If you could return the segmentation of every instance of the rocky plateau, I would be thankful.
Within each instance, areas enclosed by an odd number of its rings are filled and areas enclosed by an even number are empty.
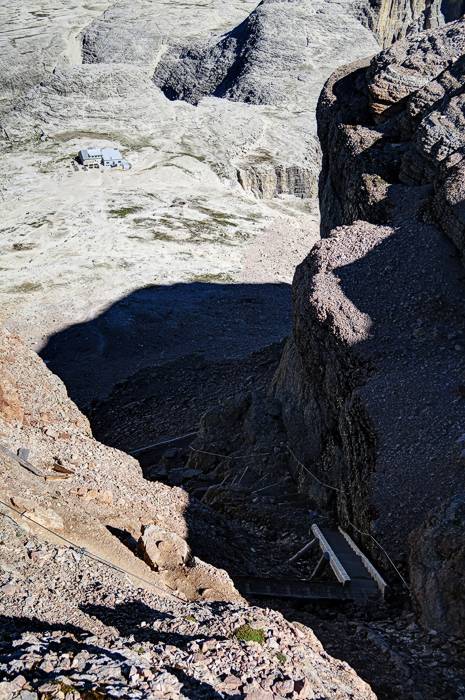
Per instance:
[[[102,698],[242,698],[250,700],[465,700],[465,422],[465,274],[465,4],[460,0],[243,0],[202,2],[11,0],[0,7],[0,252],[0,700],[96,700]],[[388,596],[362,606],[243,597],[243,577],[307,580],[319,561],[316,553],[295,557],[308,542],[310,523],[345,528],[379,568],[388,583]],[[130,170],[83,169],[75,160],[79,150],[93,145],[118,147],[131,165]]]

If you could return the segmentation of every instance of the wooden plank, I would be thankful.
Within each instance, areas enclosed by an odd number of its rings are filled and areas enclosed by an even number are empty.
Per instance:
[[[0,445],[0,454],[2,454],[6,457],[16,462],[21,466],[33,474],[42,478],[46,476],[42,471],[35,467],[27,461],[4,446]]]
[[[317,525],[313,524],[311,527],[313,534],[318,538],[322,551],[328,553],[330,565],[338,580],[343,586],[349,583],[351,579],[341,562]]]
[[[349,535],[339,526],[338,529],[351,548],[361,560],[370,575],[377,585],[384,600],[385,593],[387,586],[386,582],[374,566],[366,556],[359,548]]]
[[[327,600],[349,600],[353,597],[348,589],[335,582],[312,581],[296,579],[275,579],[256,577],[239,576],[234,578],[234,582],[240,592],[247,597],[280,598],[284,599],[324,601]]]

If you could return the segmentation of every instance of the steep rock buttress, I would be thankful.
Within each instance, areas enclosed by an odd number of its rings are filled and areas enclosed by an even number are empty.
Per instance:
[[[320,181],[323,238],[297,270],[294,281],[294,329],[275,379],[274,394],[281,402],[288,438],[298,458],[315,476],[297,467],[304,489],[321,507],[332,509],[338,519],[356,535],[361,531],[374,536],[396,561],[408,558],[411,534],[413,590],[425,621],[437,628],[463,634],[463,598],[443,594],[440,606],[437,601],[441,587],[446,591],[448,575],[461,560],[465,526],[462,519],[455,532],[456,547],[451,550],[416,545],[423,519],[461,492],[465,486],[461,441],[463,433],[463,380],[465,364],[464,282],[462,260],[464,233],[462,205],[464,188],[460,174],[465,151],[463,109],[465,98],[461,76],[465,46],[465,22],[461,20],[398,43],[366,64],[353,65],[334,74],[323,90],[317,112],[323,154],[323,168]],[[434,553],[436,587],[425,583]],[[361,538],[382,561],[385,556],[370,537]],[[435,537],[430,524],[430,542]]]

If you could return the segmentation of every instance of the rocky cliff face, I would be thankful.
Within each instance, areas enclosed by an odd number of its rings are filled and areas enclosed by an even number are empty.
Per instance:
[[[463,572],[465,568],[465,496],[462,491],[431,514],[420,528],[412,533],[411,540],[410,567],[411,584],[419,604],[419,611],[425,625],[436,629],[447,635],[457,634],[462,635],[465,628],[465,608],[463,604]]]
[[[288,438],[298,459],[309,471],[293,464],[311,498],[337,513],[338,520],[357,531],[370,532],[395,559],[407,556],[407,535],[421,524],[428,512],[464,488],[462,458],[458,445],[463,418],[462,379],[465,368],[463,306],[464,284],[459,255],[463,253],[463,179],[461,175],[463,152],[463,62],[465,22],[460,20],[442,28],[404,40],[365,64],[353,65],[334,74],[323,90],[318,109],[319,132],[323,151],[323,167],[320,182],[323,239],[297,269],[294,281],[294,331],[275,379],[274,394],[281,401]],[[430,547],[414,544],[413,587],[425,621],[444,630],[444,608],[449,606],[450,624],[457,633],[464,633],[461,615],[453,615],[453,607],[464,605],[451,595],[450,573],[460,565],[461,547],[444,552],[431,524]],[[431,549],[435,549],[434,583],[426,583]],[[368,536],[364,542],[383,561],[384,555]],[[412,541],[422,538],[420,530]]]
[[[189,555],[172,567],[175,556],[155,557],[147,565],[114,534],[124,533],[127,540],[136,543],[139,539],[144,554],[147,546],[140,529],[156,526],[165,535],[155,540],[160,544],[176,541],[179,551],[188,551],[185,517],[187,502],[182,491],[146,481],[137,462],[123,453],[104,446],[93,439],[88,422],[69,399],[61,381],[49,372],[40,359],[25,347],[19,338],[1,329],[0,334],[0,447],[1,499],[21,515],[25,513],[39,524],[28,523],[32,532],[43,537],[42,524],[49,528],[52,539],[55,532],[86,548],[92,553],[169,591],[177,588],[184,597],[193,599],[206,595],[221,599],[240,599],[229,577]],[[29,449],[29,460],[42,476],[38,476],[19,464],[14,456],[19,448]],[[22,524],[21,516],[6,510]]]
[[[196,559],[186,541],[186,492],[144,480],[137,461],[93,440],[87,421],[68,398],[64,386],[17,337],[1,329],[0,333],[0,698],[53,697],[72,693],[77,698],[103,693],[109,697],[157,698],[167,700],[191,697],[273,697],[312,698],[375,700],[370,688],[347,665],[328,656],[309,628],[287,622],[279,613],[246,606],[226,573]],[[27,458],[16,459],[18,448],[30,450]]]
[[[382,46],[387,47],[406,36],[429,29],[434,29],[447,22],[453,21],[461,17],[465,9],[464,0],[449,0],[442,2],[435,0],[415,0],[411,3],[404,0],[372,0],[367,4],[361,4],[361,12],[370,27],[378,38]]]

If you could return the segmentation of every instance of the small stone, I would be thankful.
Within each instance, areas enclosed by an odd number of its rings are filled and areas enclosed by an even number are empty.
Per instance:
[[[10,500],[13,505],[22,513],[28,510],[32,510],[34,506],[33,502],[24,498],[20,496],[13,496]]]
[[[44,660],[40,665],[40,669],[46,673],[51,673],[54,669],[54,667],[52,663],[48,660]]]
[[[98,497],[99,502],[106,505],[112,505],[114,501],[114,499],[113,494],[111,490],[103,490],[99,492]]]
[[[59,436],[59,432],[56,430],[50,427],[46,427],[43,431],[47,436],[52,438],[53,439],[57,439]]]
[[[252,689],[250,690],[246,690],[244,694],[244,699],[249,700],[274,700],[274,693],[260,689]]]
[[[274,683],[273,687],[273,691],[279,695],[285,696],[294,691],[294,682],[290,679],[285,679],[287,680],[278,681]]]
[[[222,685],[225,690],[231,690],[233,691],[239,688],[241,684],[241,679],[236,676],[232,675],[228,675],[222,682]]]

